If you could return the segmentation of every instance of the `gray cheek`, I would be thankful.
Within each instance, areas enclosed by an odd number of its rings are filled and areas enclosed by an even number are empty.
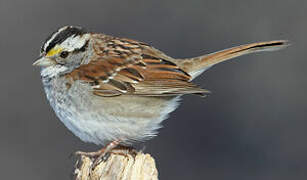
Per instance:
[[[68,65],[72,65],[70,66],[76,67],[80,65],[83,59],[84,55],[84,53],[72,53],[71,55],[66,58],[66,64]]]
[[[57,63],[61,65],[65,65],[66,63],[66,59],[59,57],[57,57],[56,60]]]

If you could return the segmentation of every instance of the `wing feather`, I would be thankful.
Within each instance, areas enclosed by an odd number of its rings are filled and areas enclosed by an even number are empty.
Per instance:
[[[147,96],[165,96],[187,94],[203,94],[208,93],[208,91],[200,88],[196,85],[190,82],[191,76],[183,70],[179,68],[176,64],[168,59],[171,58],[161,52],[145,44],[134,41],[130,41],[126,39],[123,40],[115,39],[112,44],[108,42],[108,55],[103,56],[101,51],[96,54],[100,54],[99,58],[93,59],[87,64],[81,65],[66,76],[76,80],[80,80],[85,83],[88,83],[92,86],[94,95],[109,97],[110,96],[116,96],[125,94]],[[107,49],[100,48],[95,48],[105,52]],[[121,53],[120,49],[123,49],[125,53]]]

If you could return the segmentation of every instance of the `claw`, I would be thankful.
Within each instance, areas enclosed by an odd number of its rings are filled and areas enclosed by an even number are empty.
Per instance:
[[[107,154],[108,153],[110,152],[104,152],[102,153],[95,159],[93,164],[92,165],[92,170],[94,170],[97,165],[103,160],[104,160],[108,159],[106,158]]]
[[[85,156],[93,158],[99,156],[103,153],[105,148],[102,148],[101,150],[94,152],[85,152],[79,151],[75,152],[75,155],[80,156]]]
[[[136,156],[138,152],[134,149],[132,147],[128,147],[119,145],[119,141],[114,141],[110,143],[103,148],[98,151],[94,152],[85,152],[79,151],[75,152],[75,155],[80,156],[85,156],[94,159],[92,164],[91,166],[91,170],[94,170],[100,162],[106,160],[109,156],[111,154],[115,154],[125,156],[131,155],[134,157]]]
[[[80,156],[84,156],[92,158],[95,158],[94,163],[92,165],[92,170],[102,161],[100,160],[104,160],[108,154],[109,153],[115,148],[119,145],[119,141],[114,141],[110,143],[103,148],[98,151],[94,152],[85,152],[79,151],[75,152],[75,155]]]

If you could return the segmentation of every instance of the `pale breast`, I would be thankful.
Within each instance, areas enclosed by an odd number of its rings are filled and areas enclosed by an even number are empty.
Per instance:
[[[129,145],[133,142],[138,141],[143,141],[156,135],[157,131],[161,126],[160,123],[165,119],[169,113],[176,109],[179,98],[178,96],[166,97],[150,97],[130,95],[124,95],[112,97],[102,97],[94,95],[93,94],[89,86],[83,83],[77,82],[73,84],[66,84],[69,82],[63,77],[61,78],[54,78],[48,81],[43,79],[45,89],[48,100],[59,118],[65,125],[70,130],[83,141],[90,142],[97,144],[105,144],[114,140],[120,140],[124,144]]]

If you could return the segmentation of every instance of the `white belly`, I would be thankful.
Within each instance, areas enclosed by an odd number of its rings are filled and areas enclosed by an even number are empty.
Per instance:
[[[47,97],[51,105],[59,118],[65,125],[71,131],[82,140],[86,142],[90,142],[103,145],[112,141],[117,140],[121,141],[123,145],[129,145],[136,141],[143,141],[156,135],[157,131],[160,127],[160,123],[165,119],[169,113],[177,108],[179,97],[148,97],[124,95],[113,97],[103,97],[92,95],[88,86],[80,83],[76,83],[67,89],[64,78],[59,78],[48,82],[43,80]]]

